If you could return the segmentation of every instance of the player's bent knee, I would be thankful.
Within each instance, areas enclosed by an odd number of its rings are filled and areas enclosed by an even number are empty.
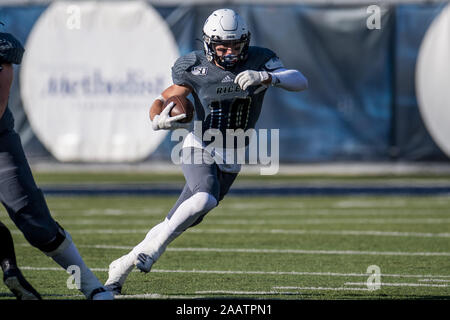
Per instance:
[[[211,210],[215,207],[217,206],[218,202],[216,198],[211,194],[206,192],[198,192],[192,196],[193,200],[195,197],[196,208],[197,206],[197,212],[204,214],[205,213]]]
[[[211,210],[215,207],[218,203],[215,197],[211,194],[207,192],[197,192],[189,198],[184,201],[175,211],[173,215],[167,219],[168,225],[173,232],[182,232],[193,225],[194,223],[198,222]]]
[[[212,194],[205,192],[198,192],[192,197],[195,201],[197,206],[196,214],[192,217],[194,218],[193,223],[190,224],[189,227],[192,227],[199,224],[202,221],[206,214],[218,205],[218,201],[217,200]]]

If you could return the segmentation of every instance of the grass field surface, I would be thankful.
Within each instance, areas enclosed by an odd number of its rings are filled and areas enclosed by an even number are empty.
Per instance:
[[[208,214],[201,224],[188,230],[173,242],[149,274],[134,272],[130,274],[119,299],[227,298],[293,299],[450,299],[450,196],[393,196],[313,196],[263,197],[255,196],[226,197],[220,205]],[[48,196],[47,201],[55,219],[70,232],[82,256],[102,282],[106,281],[108,264],[127,252],[144,238],[148,230],[163,219],[176,200],[175,196],[82,196]],[[0,219],[12,230],[19,264],[28,280],[39,290],[44,299],[84,299],[78,291],[67,288],[68,274],[49,258],[30,246],[2,209]],[[369,266],[377,266],[381,273],[381,289],[374,290],[366,283],[372,274],[367,272]],[[80,184],[92,180],[96,183],[104,183],[137,180],[104,175],[103,180],[98,177],[79,179]],[[39,184],[74,182],[70,177],[36,176]],[[14,299],[4,285],[0,285],[0,299]],[[178,176],[161,181],[182,181]],[[423,177],[403,177],[402,181],[410,179],[423,179]]]

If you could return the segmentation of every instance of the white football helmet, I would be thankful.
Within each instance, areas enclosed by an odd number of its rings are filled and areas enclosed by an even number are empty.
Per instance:
[[[220,65],[226,69],[234,67],[234,65],[240,61],[244,61],[247,57],[250,40],[250,33],[243,18],[239,16],[236,12],[230,9],[220,9],[213,12],[206,20],[203,29],[203,43],[206,56],[210,62],[216,61]],[[230,45],[242,43],[242,47],[240,53],[237,55],[228,55],[221,57],[218,56],[215,51],[214,46],[218,44]]]

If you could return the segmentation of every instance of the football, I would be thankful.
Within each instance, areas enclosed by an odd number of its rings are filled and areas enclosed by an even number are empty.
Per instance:
[[[167,99],[164,104],[164,109],[169,103],[174,102],[174,105],[170,112],[170,116],[177,116],[177,115],[185,113],[186,114],[186,118],[178,121],[182,123],[187,123],[192,121],[194,112],[194,107],[191,101],[188,99],[181,96],[172,96]]]

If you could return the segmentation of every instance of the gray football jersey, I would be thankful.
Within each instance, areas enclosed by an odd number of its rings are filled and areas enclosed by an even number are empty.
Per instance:
[[[244,70],[269,71],[265,65],[272,59],[278,59],[274,52],[265,48],[250,46],[248,53],[248,59],[231,69],[225,70],[208,61],[202,50],[194,51],[178,59],[172,68],[172,75],[173,83],[179,85],[187,85],[192,88],[195,108],[195,120],[202,121],[202,131],[204,132],[209,129],[219,129],[224,135],[226,129],[241,129],[246,130],[255,126],[260,114],[266,89],[256,94],[257,86],[251,86],[244,91],[233,81],[237,75]]]

